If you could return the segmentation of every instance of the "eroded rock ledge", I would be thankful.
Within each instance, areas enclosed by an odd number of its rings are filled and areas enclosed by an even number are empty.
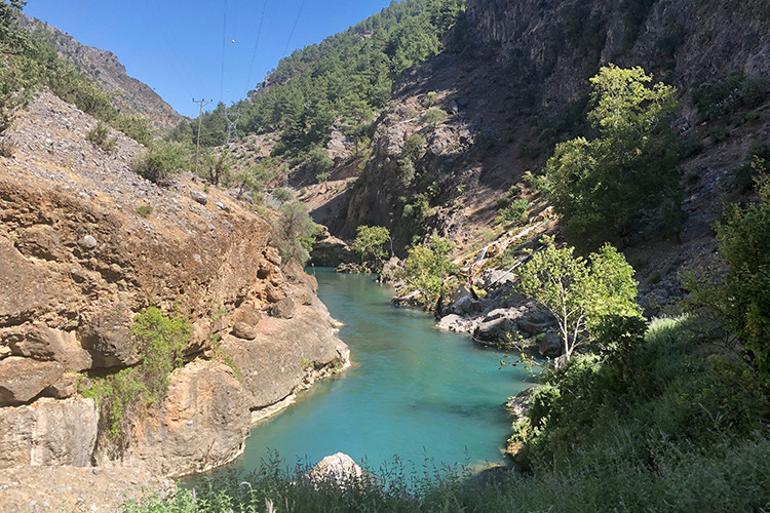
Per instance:
[[[174,187],[159,188],[130,171],[130,162],[144,149],[117,132],[117,149],[108,155],[86,141],[86,134],[97,122],[51,95],[45,93],[21,113],[9,137],[16,148],[14,158],[0,157],[0,469],[61,466],[134,469],[157,476],[177,476],[209,469],[233,460],[242,450],[254,413],[276,404],[310,385],[316,378],[348,365],[348,348],[336,337],[336,324],[315,295],[316,281],[297,268],[285,265],[270,241],[270,222],[218,190],[205,190],[206,202],[197,201],[205,186],[191,177],[182,177]],[[101,443],[104,426],[94,401],[79,396],[77,384],[85,374],[110,373],[138,363],[140,357],[129,330],[134,315],[151,304],[188,319],[194,324],[184,367],[173,372],[163,405],[132,423],[126,448],[117,455]]]

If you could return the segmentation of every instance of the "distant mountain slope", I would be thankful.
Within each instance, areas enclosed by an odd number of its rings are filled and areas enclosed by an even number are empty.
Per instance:
[[[167,131],[176,126],[184,118],[177,112],[146,84],[128,75],[125,68],[116,55],[110,52],[82,44],[69,34],[53,26],[32,18],[23,18],[22,23],[29,28],[41,25],[52,34],[52,39],[60,56],[72,63],[82,72],[114,95],[114,102],[119,109],[147,117],[159,130]]]

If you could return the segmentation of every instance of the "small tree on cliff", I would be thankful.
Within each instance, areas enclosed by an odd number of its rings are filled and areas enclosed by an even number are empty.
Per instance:
[[[607,244],[586,259],[575,255],[572,247],[557,248],[553,237],[545,237],[545,248],[534,253],[529,261],[519,271],[519,290],[536,301],[556,318],[562,340],[564,356],[569,360],[577,347],[591,340],[607,321],[619,317],[636,317],[640,315],[640,308],[636,302],[637,288],[633,269],[615,248]]]
[[[390,231],[386,227],[362,225],[356,228],[357,234],[355,239],[351,246],[352,250],[359,255],[362,265],[367,258],[373,259],[380,265],[388,253],[388,245],[391,241]]]

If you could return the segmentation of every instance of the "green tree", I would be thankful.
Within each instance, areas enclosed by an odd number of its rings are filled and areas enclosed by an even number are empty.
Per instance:
[[[557,248],[553,237],[544,237],[544,248],[533,253],[531,258],[519,271],[519,291],[534,300],[553,315],[557,321],[562,341],[564,355],[569,360],[578,346],[596,340],[595,336],[609,320],[639,316],[641,311],[636,301],[637,287],[633,269],[615,248],[606,243],[598,252],[590,254],[587,260],[576,255],[573,247]]]
[[[424,305],[431,306],[435,304],[441,296],[447,292],[451,284],[451,278],[457,271],[457,266],[451,261],[450,256],[454,246],[452,242],[448,239],[433,235],[424,243],[413,246],[409,249],[402,276],[408,288],[418,292]]]
[[[618,239],[625,235],[631,220],[646,210],[660,210],[665,214],[670,225],[677,226],[681,218],[680,202],[678,140],[670,125],[670,120],[677,107],[675,87],[659,83],[652,84],[652,77],[638,67],[627,69],[608,64],[591,80],[593,108],[587,117],[598,133],[598,137],[591,140],[581,137],[558,144],[544,169],[544,179],[539,181],[542,190],[561,217],[564,232],[572,241],[579,241],[587,247],[595,247],[605,241]]]
[[[380,265],[388,253],[388,244],[392,243],[390,232],[387,227],[361,225],[356,228],[357,235],[351,246],[352,250],[359,255],[362,265],[367,258],[373,259]]]
[[[308,261],[315,237],[318,232],[318,225],[313,222],[309,215],[306,207],[301,203],[295,201],[284,204],[280,209],[278,217],[274,223],[273,236],[273,241],[280,252],[285,264],[295,263],[302,266]]]

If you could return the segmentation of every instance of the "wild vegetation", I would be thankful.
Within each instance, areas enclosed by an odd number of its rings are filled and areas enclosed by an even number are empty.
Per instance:
[[[310,253],[319,227],[311,219],[306,208],[302,203],[295,201],[290,201],[283,204],[280,209],[272,230],[273,242],[280,252],[284,265],[293,263],[303,267],[310,258]]]
[[[458,267],[451,261],[451,253],[453,249],[453,243],[449,240],[433,234],[426,242],[414,245],[408,251],[401,277],[404,281],[408,290],[416,292],[420,303],[427,307],[432,309],[439,299],[449,292],[457,282],[455,275]]]
[[[146,413],[148,408],[158,406],[165,398],[171,372],[183,364],[183,352],[189,340],[191,329],[187,320],[177,316],[169,317],[156,307],[149,307],[135,317],[131,330],[137,345],[139,364],[105,376],[96,376],[82,380],[79,386],[82,396],[94,398],[100,409],[102,422],[109,443],[115,450],[120,451],[127,441],[131,422],[141,418]]]
[[[362,266],[368,261],[378,268],[382,266],[384,260],[388,254],[392,253],[392,242],[390,232],[387,228],[378,226],[368,226],[362,225],[357,227],[357,234],[355,239],[351,245],[351,250],[359,256]]]

